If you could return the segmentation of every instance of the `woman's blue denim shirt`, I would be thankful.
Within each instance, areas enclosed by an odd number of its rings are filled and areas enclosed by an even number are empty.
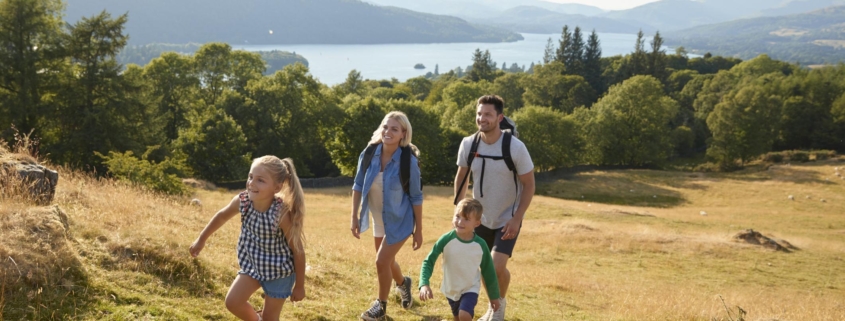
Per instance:
[[[400,163],[401,149],[397,149],[393,154],[391,159],[385,167],[383,174],[384,183],[383,208],[382,216],[385,228],[385,235],[388,246],[403,240],[413,233],[415,222],[414,218],[413,205],[422,205],[423,195],[421,190],[420,179],[421,172],[416,157],[411,157],[409,193],[405,193],[402,187],[400,179]],[[382,144],[378,144],[364,178],[361,174],[364,151],[359,156],[357,170],[352,190],[362,192],[359,221],[359,231],[363,234],[369,227],[370,223],[369,214],[368,193],[376,176],[380,170],[381,162]]]

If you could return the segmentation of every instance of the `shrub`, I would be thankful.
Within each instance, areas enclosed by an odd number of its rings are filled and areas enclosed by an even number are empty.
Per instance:
[[[132,151],[127,151],[126,153],[112,152],[107,156],[97,153],[104,161],[110,173],[116,178],[134,183],[163,193],[181,195],[187,194],[189,190],[177,174],[181,174],[187,171],[187,166],[182,159],[174,159],[167,157],[163,162],[155,163],[147,160],[134,157]]]
[[[783,153],[779,152],[769,152],[765,154],[764,154],[762,158],[763,161],[773,163],[781,163],[784,159],[785,157]]]
[[[811,152],[811,154],[815,160],[824,160],[836,157],[836,151],[830,150],[818,150],[820,151],[815,151]]]
[[[789,155],[789,159],[790,161],[799,162],[806,162],[810,160],[810,153],[809,153],[805,151],[796,150],[794,151],[790,151],[788,155]]]

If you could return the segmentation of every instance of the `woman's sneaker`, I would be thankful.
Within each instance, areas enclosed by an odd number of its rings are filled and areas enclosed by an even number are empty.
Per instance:
[[[386,302],[381,302],[377,299],[372,303],[371,307],[360,316],[361,319],[369,321],[376,321],[383,320],[386,315]]]
[[[400,294],[401,298],[401,304],[404,309],[408,309],[412,306],[413,302],[412,291],[411,293],[412,282],[411,278],[405,275],[404,280],[402,285],[397,285],[396,288]]]

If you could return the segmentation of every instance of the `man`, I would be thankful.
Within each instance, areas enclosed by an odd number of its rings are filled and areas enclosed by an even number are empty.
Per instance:
[[[534,168],[531,158],[524,144],[515,137],[510,137],[510,154],[514,167],[514,171],[510,170],[503,157],[502,146],[507,134],[499,128],[504,117],[503,112],[504,103],[501,97],[494,95],[486,95],[478,99],[475,119],[478,130],[477,134],[464,138],[460,146],[457,163],[459,167],[454,184],[455,196],[463,196],[466,192],[466,186],[463,181],[471,168],[473,179],[473,197],[481,202],[483,206],[482,224],[474,230],[487,244],[491,251],[499,285],[501,297],[498,312],[489,307],[487,313],[479,319],[485,321],[504,320],[506,297],[510,282],[510,275],[507,265],[519,234],[524,216],[532,200],[535,189]],[[476,152],[471,164],[467,163],[474,140],[478,140]]]

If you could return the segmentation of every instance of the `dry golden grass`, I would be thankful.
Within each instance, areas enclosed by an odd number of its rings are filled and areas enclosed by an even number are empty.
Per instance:
[[[737,305],[747,312],[745,320],[844,320],[845,312],[845,181],[834,175],[834,167],[845,166],[840,159],[792,166],[781,165],[765,170],[753,168],[735,173],[697,173],[641,170],[599,171],[541,178],[537,187],[545,196],[535,196],[511,263],[512,283],[509,293],[508,320],[729,320],[721,295],[736,321]],[[46,282],[3,281],[0,316],[12,320],[23,319],[190,320],[199,319],[232,320],[222,301],[238,267],[235,250],[240,222],[235,218],[215,234],[198,259],[190,258],[186,249],[213,214],[233,197],[234,191],[198,190],[189,198],[165,197],[113,181],[97,179],[61,169],[61,178],[54,203],[68,216],[66,231],[60,219],[33,219],[27,214],[51,211],[23,203],[3,202],[0,208],[0,264],[5,274],[20,277],[6,256],[14,258],[18,265],[37,273],[31,265],[64,256],[63,268],[43,272]],[[307,190],[307,300],[286,305],[281,317],[291,320],[351,320],[361,313],[376,295],[373,238],[369,231],[358,241],[349,233],[349,187]],[[405,273],[418,280],[420,264],[436,239],[450,229],[451,187],[425,187],[424,246],[413,252],[409,242],[397,257]],[[449,307],[440,293],[432,301],[418,302],[409,310],[402,310],[393,294],[388,311],[391,320],[449,320]],[[749,228],[786,240],[800,249],[789,254],[731,241],[732,235]],[[42,234],[30,233],[21,226],[52,226]],[[436,286],[443,277],[438,266],[431,282]],[[202,207],[190,206],[190,198],[201,199]],[[483,313],[484,300],[480,301],[475,313]],[[31,246],[42,250],[20,254]],[[255,294],[253,304],[262,301]]]

